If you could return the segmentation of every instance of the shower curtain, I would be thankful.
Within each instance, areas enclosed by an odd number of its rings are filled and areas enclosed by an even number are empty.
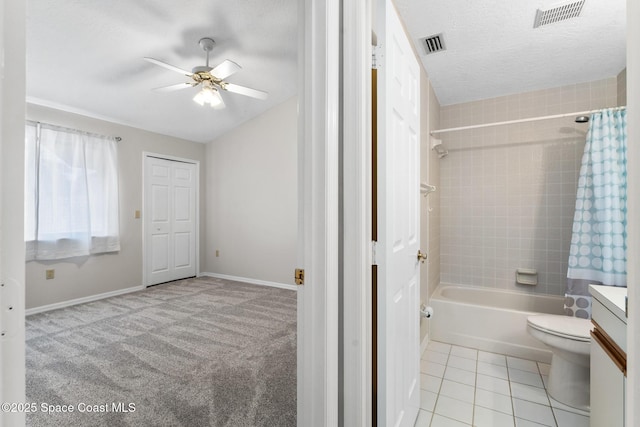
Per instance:
[[[586,141],[579,177],[570,251],[568,262],[567,289],[565,296],[565,311],[567,315],[585,318],[591,318],[591,299],[588,289],[588,284],[597,284],[626,287],[627,217],[627,145],[626,112],[624,108],[603,110],[592,115]]]

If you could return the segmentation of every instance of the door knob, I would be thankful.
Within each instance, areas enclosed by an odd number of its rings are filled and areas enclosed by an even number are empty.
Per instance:
[[[418,249],[417,258],[422,264],[427,258],[427,254],[425,253],[423,253],[419,250]]]

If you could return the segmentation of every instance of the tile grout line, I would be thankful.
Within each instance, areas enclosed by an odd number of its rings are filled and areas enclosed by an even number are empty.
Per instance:
[[[447,368],[451,350],[451,346],[448,353],[447,354],[447,359],[445,365],[445,369],[442,374],[442,376],[434,404],[430,421],[429,422],[429,426],[431,427],[433,422],[434,417],[436,413],[436,408],[438,401],[440,397],[440,394],[444,380],[444,376]]]
[[[479,351],[476,351],[476,367],[474,379],[474,391],[472,407],[472,419],[471,426],[475,425],[474,424],[476,412],[475,410],[476,406],[477,385],[478,381],[478,371],[479,355]]]
[[[468,383],[445,379],[445,375],[449,367],[469,372],[465,369],[450,365],[453,356],[469,359],[469,358],[453,354],[453,346],[451,346],[447,353],[441,353],[446,355],[443,374],[437,391],[431,418],[429,423],[429,427],[433,425],[435,415],[458,422],[461,421],[435,412],[444,385],[445,380],[464,385],[468,385]],[[545,406],[552,412],[553,423],[552,427],[559,427],[559,422],[554,409],[563,409],[561,408],[555,408],[551,402],[551,397],[548,393],[547,386],[543,379],[542,364],[536,361],[531,361],[535,363],[536,371],[542,382],[542,389],[546,395],[545,403],[540,403],[534,399],[525,398],[517,398],[529,403]],[[515,383],[527,387],[538,387],[527,383],[521,383],[512,379],[510,368],[520,371],[517,367],[511,367],[508,361],[508,356],[503,354],[499,354],[505,358],[506,380],[508,384],[509,395],[512,413],[512,421],[515,426],[518,419],[515,408],[515,397],[512,385]],[[476,420],[476,412],[478,387],[479,367],[480,360],[479,349],[472,349],[476,351],[476,356],[474,360],[474,382],[471,406],[472,413],[471,422],[471,427]],[[522,420],[537,424],[538,422],[523,417]],[[566,411],[578,415],[585,416],[581,413],[564,409]],[[494,408],[485,408],[502,414],[503,412]],[[494,378],[502,378],[491,375],[487,376]],[[466,403],[465,399],[459,402]],[[460,399],[453,397],[454,401]],[[525,369],[524,372],[532,372]],[[531,359],[522,359],[526,361]],[[493,390],[489,392],[495,393]],[[497,366],[503,366],[498,364]]]
[[[515,405],[511,383],[510,373],[509,366],[509,362],[507,357],[505,354],[505,362],[507,374],[507,382],[508,382],[511,405],[513,416],[513,421],[515,427],[516,425],[516,416]]]
[[[547,386],[545,382],[538,362],[536,362],[536,366],[537,368],[542,381],[546,396],[549,403],[549,407],[551,411],[556,427],[559,425],[554,409],[551,402],[551,398],[548,391]]]

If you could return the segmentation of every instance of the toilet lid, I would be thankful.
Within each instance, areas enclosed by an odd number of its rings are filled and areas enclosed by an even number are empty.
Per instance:
[[[554,335],[579,341],[590,341],[591,322],[586,319],[579,318],[561,315],[537,315],[533,316],[529,316],[527,321],[530,326],[534,328]]]

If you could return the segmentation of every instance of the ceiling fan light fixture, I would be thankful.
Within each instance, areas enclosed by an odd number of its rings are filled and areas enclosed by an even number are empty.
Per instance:
[[[223,80],[241,70],[240,65],[228,59],[219,64],[213,68],[209,66],[209,54],[215,45],[215,41],[210,38],[206,37],[199,40],[199,44],[206,54],[206,65],[194,67],[191,72],[153,58],[145,57],[146,61],[183,75],[191,79],[191,81],[153,89],[160,92],[167,92],[175,90],[201,86],[201,90],[194,96],[193,101],[202,106],[208,104],[215,109],[225,109],[225,103],[220,92],[221,90],[263,100],[269,96],[266,92],[239,85],[229,83]]]
[[[193,99],[196,103],[202,106],[208,104],[214,108],[218,106],[223,102],[221,97],[217,89],[209,86],[204,86],[201,91],[196,94]]]

